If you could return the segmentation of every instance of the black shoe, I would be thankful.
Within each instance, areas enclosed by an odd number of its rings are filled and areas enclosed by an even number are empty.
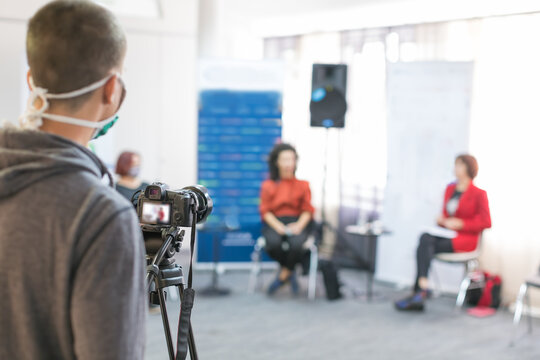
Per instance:
[[[422,292],[418,292],[413,295],[401,300],[396,301],[394,304],[396,309],[400,311],[424,311],[424,296]]]

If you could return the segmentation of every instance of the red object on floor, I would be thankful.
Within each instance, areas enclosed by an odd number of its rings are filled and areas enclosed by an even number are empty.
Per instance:
[[[472,316],[476,317],[481,318],[494,315],[496,311],[496,309],[490,307],[478,306],[467,310],[467,313]]]

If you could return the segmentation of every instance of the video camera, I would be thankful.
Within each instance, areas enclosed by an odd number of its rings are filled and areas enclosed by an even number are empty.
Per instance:
[[[173,227],[192,227],[194,220],[198,223],[203,222],[213,210],[213,202],[209,195],[208,191],[205,187],[198,185],[185,187],[179,190],[169,190],[167,185],[157,182],[149,186],[139,195],[136,206],[140,224],[143,232],[162,232],[163,229]]]

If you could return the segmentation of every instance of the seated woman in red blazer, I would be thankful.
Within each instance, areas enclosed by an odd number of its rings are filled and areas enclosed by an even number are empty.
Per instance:
[[[312,229],[312,221],[314,209],[311,203],[311,192],[307,181],[298,180],[295,176],[298,156],[293,146],[286,144],[279,144],[274,147],[269,156],[270,179],[262,183],[260,210],[263,221],[262,233],[266,240],[266,250],[270,257],[279,262],[281,266],[278,276],[268,289],[268,294],[271,295],[286,283],[290,282],[293,292],[297,293],[299,288],[294,272],[294,268],[302,259],[303,251],[302,247]]]
[[[487,195],[485,191],[476,187],[473,183],[478,171],[478,165],[476,159],[470,155],[461,155],[456,158],[455,165],[456,182],[449,185],[446,189],[442,213],[437,220],[437,224],[444,228],[455,231],[457,235],[452,238],[439,237],[426,233],[421,235],[417,251],[417,275],[413,295],[395,303],[395,307],[399,310],[423,310],[428,288],[428,273],[431,261],[435,254],[443,252],[473,252],[477,247],[480,236],[483,230],[491,227],[491,220]]]

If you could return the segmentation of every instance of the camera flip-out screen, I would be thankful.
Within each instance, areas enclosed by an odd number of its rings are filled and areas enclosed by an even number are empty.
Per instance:
[[[142,207],[142,213],[141,222],[151,225],[165,225],[170,224],[170,220],[171,204],[159,202],[152,202],[144,201]]]

